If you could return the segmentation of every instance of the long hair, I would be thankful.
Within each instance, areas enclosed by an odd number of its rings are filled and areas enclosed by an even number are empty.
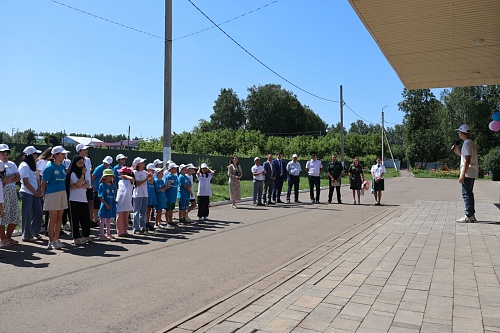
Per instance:
[[[229,162],[228,166],[232,164],[232,165],[236,166],[239,165],[239,161],[238,163],[237,161],[235,165],[234,160],[235,156],[237,159],[237,155],[236,154],[232,156]]]
[[[82,175],[82,168],[79,167],[75,164],[84,157],[77,155],[76,154],[73,158],[68,171],[66,174],[65,185],[66,183],[66,190],[69,196],[70,187],[71,181],[70,183],[71,175],[72,173],[76,173],[75,174],[79,179]]]
[[[37,161],[44,160],[49,160],[50,156],[51,158],[51,153],[52,147],[49,147],[38,156]]]
[[[29,155],[24,155],[22,161],[24,161],[29,167],[32,171],[36,171],[36,161],[33,155],[31,154]]]

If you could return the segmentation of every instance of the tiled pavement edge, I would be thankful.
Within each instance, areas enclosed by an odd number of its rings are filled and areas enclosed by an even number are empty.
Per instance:
[[[209,332],[268,333],[287,332],[305,333],[322,332],[441,332],[500,332],[500,286],[498,275],[500,268],[500,231],[499,212],[494,204],[481,203],[475,204],[481,213],[479,224],[459,224],[454,221],[463,214],[463,204],[449,201],[416,201],[413,205],[389,208],[382,213],[296,259],[223,299],[164,329],[160,332]]]

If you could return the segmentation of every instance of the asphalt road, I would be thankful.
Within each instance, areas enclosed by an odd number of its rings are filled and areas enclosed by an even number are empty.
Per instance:
[[[383,206],[373,206],[373,197],[369,195],[362,198],[362,205],[353,205],[350,190],[344,186],[342,191],[344,204],[305,204],[277,205],[269,207],[253,207],[250,202],[240,203],[240,209],[232,209],[229,204],[211,208],[210,221],[172,231],[161,231],[154,235],[139,236],[113,242],[96,242],[85,247],[72,247],[69,235],[65,237],[67,246],[63,251],[48,251],[45,244],[22,244],[2,250],[3,256],[0,260],[0,278],[2,282],[0,289],[0,332],[150,332],[168,325],[234,291],[354,226],[389,208],[419,200],[450,200],[461,202],[460,187],[456,180],[395,178],[386,180],[386,190],[383,197]],[[498,190],[498,183],[481,181],[476,183],[476,200],[480,201],[488,197],[480,194]],[[308,202],[308,193],[301,193],[300,200]],[[326,203],[327,191],[322,191],[322,201]]]

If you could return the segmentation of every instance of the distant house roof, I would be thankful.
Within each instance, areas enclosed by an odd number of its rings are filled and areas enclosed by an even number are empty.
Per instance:
[[[73,146],[80,144],[80,143],[90,147],[97,146],[95,145],[104,142],[96,138],[86,137],[71,136],[67,136],[63,138],[64,145]]]
[[[95,142],[94,145],[95,147],[99,147],[118,148],[124,148],[126,147],[137,148],[138,143],[143,140],[120,140],[122,141],[114,142],[115,143],[99,142],[100,143]]]

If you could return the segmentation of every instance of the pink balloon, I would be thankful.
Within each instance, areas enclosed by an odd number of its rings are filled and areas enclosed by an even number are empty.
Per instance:
[[[500,121],[493,121],[489,123],[489,129],[493,131],[500,131]]]

